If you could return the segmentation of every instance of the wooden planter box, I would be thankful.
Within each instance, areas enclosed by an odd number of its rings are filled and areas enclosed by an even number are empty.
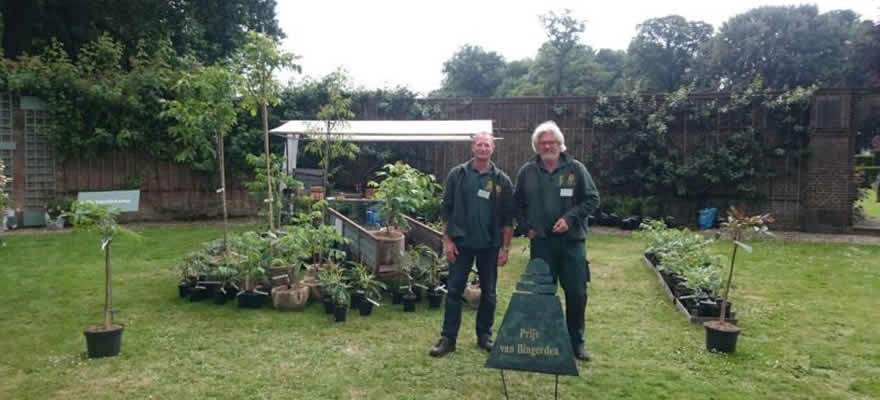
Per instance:
[[[382,264],[377,261],[379,241],[373,231],[369,231],[333,208],[328,208],[325,224],[336,227],[336,230],[351,241],[347,246],[347,251],[350,256],[364,264],[378,277],[384,277],[396,274],[399,270],[399,265],[393,264]],[[406,242],[412,244],[423,244],[428,246],[442,254],[442,234],[406,216],[410,225],[410,230],[406,235]]]
[[[671,289],[667,284],[658,270],[644,254],[642,258],[646,267],[654,273],[667,296],[679,311],[690,323],[702,325],[703,322],[720,319],[717,317],[702,317],[691,314],[689,310],[675,297]],[[726,318],[725,320],[735,324],[739,323],[736,318]],[[731,309],[731,313],[735,316],[735,310]]]

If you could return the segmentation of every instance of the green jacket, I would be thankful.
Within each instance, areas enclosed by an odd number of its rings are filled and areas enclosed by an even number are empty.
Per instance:
[[[458,244],[467,242],[465,225],[469,223],[467,219],[465,193],[461,188],[463,179],[472,160],[452,168],[446,179],[442,204],[446,233]],[[513,186],[511,180],[505,173],[490,162],[489,174],[495,190],[491,190],[489,195],[490,209],[490,224],[491,228],[489,235],[492,247],[500,247],[502,238],[501,226],[512,226],[514,214],[513,201]]]
[[[559,164],[552,174],[543,169],[539,154],[527,162],[518,171],[514,196],[518,226],[518,230],[524,234],[533,228],[537,234],[536,238],[558,237],[569,240],[585,240],[588,230],[587,217],[598,208],[600,201],[598,191],[589,173],[584,165],[567,154],[561,153]],[[569,230],[561,235],[552,234],[552,226],[559,217],[565,218],[569,226]],[[547,204],[558,204],[558,208],[553,206],[547,206]]]

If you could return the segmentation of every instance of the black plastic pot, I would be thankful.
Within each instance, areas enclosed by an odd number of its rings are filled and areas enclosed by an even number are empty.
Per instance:
[[[396,305],[401,304],[402,304],[403,300],[403,293],[399,291],[397,291],[393,293],[392,298],[392,304]]]
[[[427,295],[429,306],[429,308],[440,308],[443,302],[444,293],[438,293],[434,291],[430,291]]]
[[[706,347],[709,352],[730,353],[735,353],[738,336],[740,332],[740,328],[727,322],[725,326],[721,326],[718,321],[708,321],[703,324],[706,332]]]
[[[334,309],[333,312],[335,319],[336,322],[344,322],[346,319],[346,315],[348,310],[348,306],[344,304],[340,305],[334,305]]]
[[[415,312],[416,310],[416,305],[417,299],[415,295],[406,295],[403,297],[403,301],[404,311],[407,312]]]
[[[351,300],[350,305],[351,309],[355,309],[359,307],[360,303],[364,301],[364,297],[363,294],[355,293],[351,295]]]
[[[423,289],[420,287],[413,287],[412,290],[416,298],[415,302],[421,301],[423,296]]]
[[[191,288],[190,287],[188,296],[191,302],[198,302],[209,298],[213,296],[213,294],[210,289],[210,288],[202,286],[195,286]]]
[[[323,298],[322,302],[324,307],[324,310],[326,314],[333,314],[334,312],[334,303],[331,297],[327,297]]]
[[[124,326],[120,325],[114,325],[113,329],[106,331],[93,329],[101,326],[97,326],[88,328],[83,332],[86,339],[87,349],[88,358],[98,358],[102,357],[115,356],[119,354],[121,349],[121,340]]]
[[[178,283],[178,289],[179,297],[182,298],[187,298],[189,293],[190,287],[191,289],[194,285],[193,283],[187,280],[183,280]]]
[[[217,290],[214,294],[214,303],[218,305],[223,305],[230,299],[227,292],[226,293],[227,288],[222,288],[222,290]]]
[[[238,295],[238,306],[242,308],[249,308],[256,309],[260,308],[264,305],[267,296],[263,294],[258,293],[251,291],[246,291]]]
[[[720,301],[704,301],[699,302],[697,310],[698,314],[697,315],[701,317],[713,317],[720,318],[720,308],[721,304]],[[725,318],[734,318],[736,314],[732,312],[732,303],[728,302],[726,306]]]
[[[370,315],[374,306],[371,302],[364,300],[363,299],[358,306],[359,312],[361,316],[366,316]]]

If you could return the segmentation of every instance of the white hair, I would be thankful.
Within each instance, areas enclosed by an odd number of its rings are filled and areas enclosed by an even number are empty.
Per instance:
[[[538,140],[542,134],[548,132],[552,133],[554,137],[560,144],[560,152],[565,152],[567,148],[565,145],[565,139],[560,129],[554,121],[547,121],[537,126],[534,131],[531,138],[532,148],[535,153],[538,153]]]

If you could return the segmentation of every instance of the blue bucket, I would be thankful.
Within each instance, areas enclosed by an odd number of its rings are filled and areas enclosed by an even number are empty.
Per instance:
[[[717,208],[707,208],[699,210],[698,225],[700,229],[707,229],[712,228],[716,219],[717,213]]]

